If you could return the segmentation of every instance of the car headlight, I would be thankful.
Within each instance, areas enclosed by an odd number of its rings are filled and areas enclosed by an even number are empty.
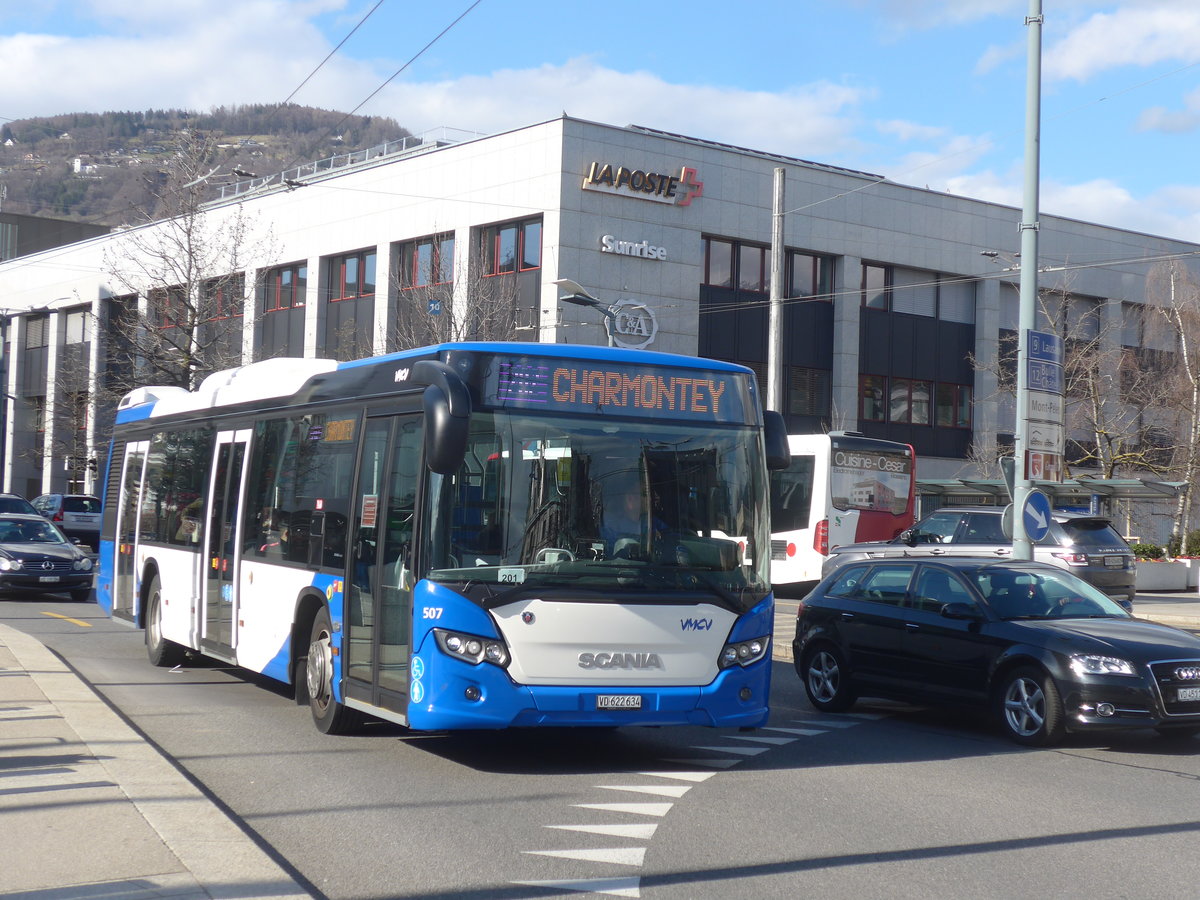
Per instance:
[[[500,640],[461,633],[435,629],[434,634],[440,649],[449,656],[474,664],[486,662],[502,667],[508,666],[509,656],[506,645]]]
[[[1071,656],[1070,668],[1077,675],[1126,675],[1133,676],[1137,674],[1129,661],[1120,658],[1098,655],[1087,655],[1081,654]]]
[[[760,660],[765,656],[769,648],[770,640],[769,636],[728,644],[724,646],[719,658],[719,668],[724,669],[730,668],[736,665],[747,666]]]
[[[5,558],[0,558],[0,571],[16,571],[22,569],[22,563],[20,559],[16,559],[4,557]]]
[[[90,571],[93,566],[92,560],[88,557],[84,557],[75,560],[73,563],[73,568],[82,571]]]

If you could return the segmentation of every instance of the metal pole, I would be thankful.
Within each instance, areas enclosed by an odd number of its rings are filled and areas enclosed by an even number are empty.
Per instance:
[[[1041,0],[1029,0],[1029,14],[1025,20],[1028,31],[1028,45],[1026,113],[1025,175],[1022,220],[1020,225],[1021,247],[1015,442],[1015,466],[1016,472],[1013,513],[1013,559],[1033,559],[1033,547],[1025,527],[1023,511],[1032,487],[1028,468],[1029,430],[1028,387],[1029,332],[1035,329],[1038,288],[1038,228],[1040,121],[1040,64],[1042,25]]]
[[[785,170],[782,166],[774,169],[773,213],[771,256],[771,270],[768,346],[768,377],[766,405],[767,409],[782,413],[783,379],[783,287],[785,269],[784,260],[784,220]]]

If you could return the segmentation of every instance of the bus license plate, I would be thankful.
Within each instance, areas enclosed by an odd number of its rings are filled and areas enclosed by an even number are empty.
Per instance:
[[[40,583],[55,583],[60,580],[59,576],[42,576],[38,579]]]
[[[1178,689],[1178,696],[1177,698],[1179,702],[1191,702],[1200,701],[1200,688],[1196,687],[1191,687],[1187,688],[1182,688]]]
[[[639,695],[597,695],[597,709],[641,709],[642,705],[642,697]]]

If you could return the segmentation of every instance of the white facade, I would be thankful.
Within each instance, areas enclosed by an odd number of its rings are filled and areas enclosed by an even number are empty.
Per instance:
[[[914,310],[914,317],[943,318],[973,330],[973,353],[981,360],[996,359],[1000,330],[1017,327],[1017,271],[1005,272],[984,250],[1010,254],[1019,247],[1017,209],[888,182],[872,175],[638,128],[613,127],[565,117],[498,135],[381,158],[304,177],[296,188],[270,184],[209,206],[212,223],[243,210],[267,256],[246,262],[247,284],[256,270],[303,262],[308,269],[303,355],[322,356],[327,305],[321,291],[329,258],[369,248],[376,252],[376,296],[370,334],[376,353],[387,351],[393,307],[405,298],[395,285],[396,249],[402,242],[450,232],[455,236],[455,271],[465,272],[481,228],[498,223],[541,218],[540,265],[534,269],[536,327],[529,323],[528,340],[603,344],[607,339],[602,312],[560,304],[556,279],[572,279],[604,302],[627,311],[616,342],[691,355],[713,343],[702,320],[707,238],[765,247],[771,241],[774,170],[785,169],[785,243],[788,249],[827,258],[833,275],[830,332],[822,336],[830,394],[828,420],[833,427],[860,428],[860,377],[875,364],[863,358],[862,265],[872,264],[921,285],[921,272],[944,280],[972,278],[973,301]],[[103,324],[107,299],[124,292],[108,274],[136,237],[162,225],[151,225],[0,263],[0,311],[11,315],[3,487],[25,493],[62,488],[66,470],[54,464],[35,471],[12,449],[32,439],[54,448],[55,385],[71,312],[87,309]],[[1120,323],[1123,303],[1144,303],[1149,260],[1200,252],[1199,245],[1043,215],[1040,240],[1043,288],[1059,286],[1098,304],[1106,321]],[[965,430],[977,441],[1012,429],[1012,409],[996,398],[995,375],[982,369],[970,376],[971,419]],[[964,454],[919,453],[921,478],[962,476],[970,471]],[[44,433],[23,435],[18,399],[45,395]],[[43,356],[28,356],[26,319],[48,314],[48,340]],[[625,170],[645,190],[584,183],[607,167]],[[248,361],[259,350],[261,316],[245,315],[243,348]],[[92,378],[102,378],[103,325],[96,325],[87,352]],[[87,423],[88,453],[103,456],[105,422]],[[919,361],[936,357],[941,347],[913,347]],[[26,362],[45,357],[41,383]],[[923,286],[909,292],[920,305]]]

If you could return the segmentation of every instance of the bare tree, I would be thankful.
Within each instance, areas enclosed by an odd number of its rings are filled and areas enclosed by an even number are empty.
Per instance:
[[[536,323],[524,320],[533,313],[521,304],[520,275],[515,273],[484,277],[476,275],[481,269],[482,254],[475,252],[467,264],[454,267],[453,280],[436,282],[438,267],[434,262],[427,273],[419,273],[413,279],[402,264],[395,281],[398,304],[390,344],[397,347],[416,347],[448,341],[471,340],[518,340],[522,330]],[[411,281],[426,282],[412,287]]]
[[[105,264],[117,294],[143,297],[143,303],[125,303],[107,322],[110,335],[108,388],[119,394],[141,384],[164,384],[194,389],[206,374],[241,363],[243,318],[253,307],[254,285],[247,283],[244,270],[249,260],[259,264],[273,256],[274,241],[269,230],[259,230],[239,204],[216,213],[202,205],[209,178],[219,171],[217,135],[188,132],[179,135],[177,151],[154,191],[154,208],[141,210],[146,225],[132,229],[106,251]]]

